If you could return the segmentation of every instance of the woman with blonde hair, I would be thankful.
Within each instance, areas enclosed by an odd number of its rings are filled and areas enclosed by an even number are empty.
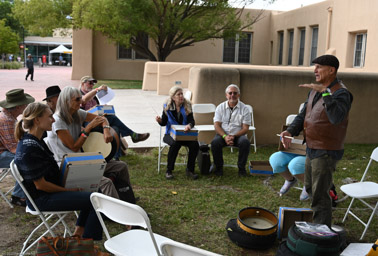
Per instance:
[[[40,103],[30,103],[24,111],[22,119],[17,123],[15,131],[15,138],[19,141],[17,147],[15,158],[15,162],[21,175],[24,179],[23,184],[41,211],[70,211],[79,210],[81,211],[76,223],[76,228],[74,234],[85,238],[92,238],[96,240],[102,240],[102,228],[90,201],[90,192],[84,192],[79,188],[65,188],[60,185],[60,170],[54,158],[53,154],[49,149],[42,138],[42,134],[46,131],[51,131],[54,122],[53,113],[47,105]],[[29,208],[34,209],[31,203],[27,199],[27,204]]]
[[[169,93],[169,97],[164,105],[163,110],[162,116],[157,116],[156,121],[162,126],[166,126],[166,131],[163,140],[166,143],[170,146],[168,154],[168,159],[167,170],[165,175],[166,179],[171,179],[174,177],[172,173],[178,153],[182,145],[183,146],[187,146],[189,149],[189,154],[187,164],[186,175],[193,179],[197,179],[198,175],[194,173],[195,167],[195,162],[199,149],[199,145],[197,141],[175,141],[170,135],[172,125],[185,125],[184,131],[187,132],[191,130],[194,127],[195,123],[191,106],[190,102],[184,98],[183,94],[183,90],[180,86],[175,86],[170,89]]]

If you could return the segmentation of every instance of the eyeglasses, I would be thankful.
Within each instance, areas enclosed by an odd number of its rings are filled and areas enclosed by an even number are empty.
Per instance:
[[[238,95],[238,92],[228,92],[229,95]]]
[[[87,81],[90,85],[94,85],[94,82],[92,81]]]

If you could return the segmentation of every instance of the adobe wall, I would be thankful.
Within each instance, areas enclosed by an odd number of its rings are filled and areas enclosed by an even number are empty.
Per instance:
[[[313,71],[307,70],[289,70],[241,68],[237,69],[228,68],[192,67],[190,74],[189,90],[193,92],[192,103],[214,103],[216,105],[225,100],[225,96],[224,91],[228,84],[235,83],[240,79],[241,99],[244,103],[252,105],[254,109],[254,117],[256,129],[256,139],[258,145],[266,144],[278,143],[276,134],[280,132],[282,126],[285,122],[287,115],[297,113],[300,104],[306,100],[309,90],[305,88],[299,88],[298,84],[314,82],[314,76]],[[378,107],[376,103],[376,97],[378,94],[378,75],[371,73],[352,73],[340,72],[339,77],[353,94],[354,99],[350,113],[350,119],[346,141],[348,143],[378,143],[378,120],[374,117],[378,117]]]

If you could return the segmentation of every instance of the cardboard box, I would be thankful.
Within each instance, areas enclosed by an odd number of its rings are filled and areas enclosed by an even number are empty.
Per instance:
[[[87,112],[90,113],[98,115],[105,115],[103,114],[111,115],[115,115],[114,105],[98,105],[89,109]]]
[[[85,191],[90,192],[96,192],[99,188],[99,184],[105,170],[106,162],[102,154],[98,152],[89,152],[87,153],[73,153],[65,154],[62,160],[60,168],[61,174],[60,179],[62,187],[69,188],[81,188]]]
[[[285,207],[281,207],[279,208],[278,219],[278,230],[277,235],[278,239],[282,239],[287,237],[288,236],[288,232],[291,226],[295,224],[295,221],[301,221],[312,222],[313,211],[311,209],[307,208],[297,208]]]
[[[294,136],[294,139],[292,140],[290,148],[286,149],[283,145],[281,141],[281,139],[279,139],[279,145],[278,150],[281,151],[295,154],[302,155],[306,155],[306,144],[303,144],[304,136],[301,134],[297,136]],[[284,131],[286,130],[288,126],[287,125],[283,125],[282,131]]]
[[[269,162],[270,161],[251,161],[249,162],[249,166],[250,174],[253,175],[273,175],[273,170]]]
[[[177,141],[197,141],[198,137],[198,130],[194,127],[189,131],[188,132],[184,132],[184,129],[186,125],[172,125],[171,133],[170,134],[173,139]]]

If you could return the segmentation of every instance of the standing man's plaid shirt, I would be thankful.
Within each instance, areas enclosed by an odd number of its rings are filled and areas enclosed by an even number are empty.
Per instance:
[[[2,153],[5,151],[10,151],[10,152],[15,154],[17,146],[17,144],[16,140],[14,136],[15,124],[16,126],[17,119],[13,117],[9,111],[6,110],[8,109],[3,109],[0,113],[0,153]]]

